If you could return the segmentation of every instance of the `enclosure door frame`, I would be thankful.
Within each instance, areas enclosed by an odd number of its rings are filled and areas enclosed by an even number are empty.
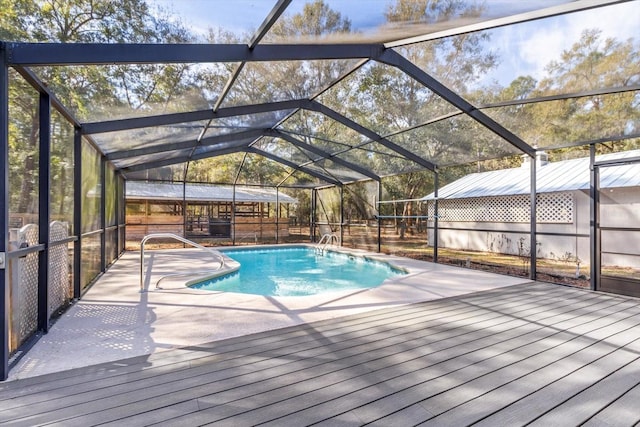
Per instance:
[[[640,221],[635,224],[628,224],[624,227],[616,227],[602,226],[600,211],[601,207],[600,198],[601,191],[600,184],[600,169],[608,167],[613,167],[630,164],[640,163],[640,158],[633,158],[621,159],[604,162],[597,162],[593,161],[594,156],[592,152],[591,200],[592,234],[591,285],[594,290],[619,294],[636,297],[640,297],[640,279],[615,276],[603,274],[602,269],[602,232],[619,231],[640,232]]]

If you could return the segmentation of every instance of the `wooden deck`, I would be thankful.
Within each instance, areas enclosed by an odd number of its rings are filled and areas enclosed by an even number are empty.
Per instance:
[[[371,424],[384,426],[427,425],[581,425],[632,425],[640,421],[640,300],[540,283],[532,283],[423,303],[419,303],[255,334],[147,356],[0,384],[0,425],[32,425],[54,423],[67,426],[110,425],[127,426],[155,424],[187,426],[214,423],[222,425],[358,425]]]

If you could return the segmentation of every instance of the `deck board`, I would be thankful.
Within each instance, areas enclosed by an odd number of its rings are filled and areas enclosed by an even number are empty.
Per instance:
[[[440,425],[449,423],[457,425],[468,424],[477,421],[482,412],[489,408],[488,401],[492,397],[494,405],[504,405],[512,401],[518,394],[530,392],[527,396],[509,407],[505,412],[512,416],[506,419],[498,416],[487,418],[485,422],[492,425],[497,425],[508,420],[520,422],[524,420],[532,421],[540,414],[560,404],[567,396],[567,390],[574,390],[580,387],[582,382],[598,381],[601,372],[589,368],[601,358],[605,358],[612,349],[607,343],[593,341],[594,337],[578,337],[567,341],[553,348],[531,356],[521,361],[493,372],[489,375],[482,377],[481,381],[466,381],[463,387],[453,390],[453,396],[441,395],[434,401],[420,403],[435,413],[442,414],[425,425]],[[632,335],[636,338],[640,336],[640,328],[635,328]],[[482,401],[475,404],[474,399],[482,396]],[[505,389],[500,388],[506,385],[512,386]],[[616,360],[608,360],[611,362],[617,365]],[[629,335],[626,331],[619,335]],[[474,402],[468,405],[459,403]],[[616,337],[606,336],[612,340]]]
[[[452,358],[443,360],[440,364],[435,366],[432,377],[427,371],[420,379],[422,383],[413,375],[407,375],[404,383],[395,385],[400,390],[393,396],[393,400],[400,398],[406,406],[419,401],[432,394],[438,392],[436,380],[441,384],[457,373],[465,375],[478,376],[484,373],[487,369],[491,369],[491,363],[496,362],[498,367],[507,362],[506,358],[516,351],[522,352],[527,346],[531,352],[544,344],[544,339],[558,335],[557,331],[531,323],[490,340],[483,339],[478,349],[458,347]],[[381,401],[376,401],[364,407],[356,409],[364,420],[372,421],[385,415],[381,410]],[[556,327],[565,328],[570,325],[572,320],[574,324],[580,321],[580,316],[567,319],[570,315],[570,309],[559,316],[549,316],[565,323],[555,323]],[[604,309],[601,305],[591,306],[591,310]],[[539,317],[536,322],[541,323],[544,319]],[[432,357],[430,361],[436,361]],[[366,416],[363,412],[369,412]],[[521,354],[522,358],[526,354]]]
[[[368,365],[371,366],[376,361],[376,357],[381,357],[380,354],[372,353],[376,350],[372,348],[370,344],[369,344],[367,356]],[[404,351],[399,352],[392,347],[393,352],[391,353],[391,357],[397,354],[405,355],[410,354],[407,348],[401,349]],[[283,396],[275,403],[279,403],[278,407],[282,410],[283,404],[279,402],[287,398]],[[340,355],[340,359],[344,365],[345,361],[346,363],[345,355]],[[311,373],[307,372],[305,377],[315,378],[317,375],[311,375]],[[360,363],[359,359],[352,362],[352,366],[356,366]],[[200,404],[201,406],[205,405],[206,398],[202,398],[204,399],[200,399]],[[269,398],[274,399],[277,393],[269,393]],[[313,384],[317,387],[321,384],[316,381],[318,380],[313,380]],[[187,421],[192,423],[198,422],[192,419]],[[425,347],[423,340],[419,345],[420,346]],[[342,369],[345,370],[351,367],[348,365]],[[299,373],[294,374],[299,377],[302,372],[297,372]],[[284,378],[282,377],[278,377],[281,382]],[[253,403],[255,405],[258,403],[254,400]],[[215,397],[218,399],[221,397],[219,395]],[[384,363],[389,363],[388,361],[384,361]],[[299,388],[296,393],[300,392]],[[249,396],[241,396],[245,398]],[[305,392],[309,392],[306,389]],[[250,388],[253,389],[253,387]],[[268,404],[268,402],[265,403]]]
[[[614,399],[608,406],[603,406],[601,410],[596,413],[591,411],[593,415],[584,423],[585,427],[589,427],[619,425],[627,425],[625,426],[637,425],[640,421],[640,412],[638,409],[638,401],[640,401],[640,380],[637,375],[636,377],[627,379],[635,380],[636,384],[628,390],[622,395],[613,394]]]
[[[403,403],[410,399],[415,390],[410,387],[421,381],[428,381],[438,374],[443,368],[447,370],[459,368],[460,364],[470,362],[462,360],[456,360],[450,361],[451,354],[450,349],[455,348],[458,354],[462,353],[481,352],[491,340],[504,340],[520,336],[523,331],[508,329],[503,330],[492,328],[493,336],[487,334],[480,330],[480,324],[475,324],[474,334],[466,334],[466,343],[452,338],[430,345],[422,345],[419,355],[414,354],[410,356],[421,356],[402,363],[396,359],[393,364],[383,360],[376,372],[366,379],[365,385],[371,385],[365,389],[360,388],[348,389],[347,384],[343,383],[333,391],[327,394],[334,398],[321,407],[317,406],[310,411],[317,415],[324,412],[338,411],[341,406],[356,407],[377,398],[384,399],[371,404],[378,412],[384,401],[385,391],[391,387],[394,391],[406,389],[402,397]],[[294,417],[301,417],[305,412],[297,412]],[[391,399],[397,400],[398,394],[394,394]],[[424,394],[418,394],[418,400],[422,398]],[[480,355],[481,360],[485,355]],[[339,393],[345,393],[342,397]]]
[[[640,362],[637,345],[634,349],[628,348],[617,351],[566,377],[555,385],[556,391],[560,388],[567,388],[567,384],[561,382],[570,382],[573,388],[583,388],[582,391],[571,396],[558,396],[558,400],[562,402],[536,418],[533,424],[538,426],[565,425],[570,421],[582,418],[585,423],[592,414],[591,406],[605,407],[636,385],[640,376]],[[596,384],[592,384],[593,380],[597,380]],[[618,417],[618,422],[622,421]]]
[[[5,425],[28,425],[59,423],[66,426],[109,425],[191,425],[213,423],[217,425],[305,425],[317,423],[328,425],[404,425],[408,424],[443,425],[515,425],[533,422],[542,425],[570,425],[585,422],[597,425],[603,420],[614,425],[638,422],[635,405],[640,394],[640,300],[541,283],[532,283],[439,300],[400,306],[173,350],[157,354],[0,384],[0,424]]]

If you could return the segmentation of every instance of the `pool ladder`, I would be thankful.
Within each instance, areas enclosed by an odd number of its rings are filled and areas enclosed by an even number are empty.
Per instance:
[[[216,271],[221,269],[225,266],[224,257],[220,252],[210,248],[205,247],[192,241],[172,233],[155,233],[144,236],[140,245],[140,292],[144,292],[144,283],[145,279],[144,268],[144,247],[146,242],[151,239],[166,238],[174,239],[199,249],[204,250],[212,254],[219,263],[219,268],[205,271],[190,271],[186,273],[175,273],[163,276],[156,282],[156,289],[158,289],[159,282],[165,278],[171,276],[190,275],[200,273],[208,273],[212,271]]]
[[[320,240],[317,244],[315,248],[316,253],[320,254],[324,254],[327,247],[335,242],[335,245],[339,247],[340,243],[338,236],[334,233],[327,233],[322,236]]]

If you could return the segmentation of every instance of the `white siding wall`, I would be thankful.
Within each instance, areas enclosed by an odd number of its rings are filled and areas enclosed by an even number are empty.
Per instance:
[[[443,214],[439,224],[440,229],[438,243],[440,247],[457,249],[520,255],[529,252],[529,236],[530,226],[528,222],[453,221],[447,221]],[[570,193],[572,197],[572,207],[571,222],[543,222],[545,218],[553,220],[553,214],[538,211],[537,238],[538,243],[537,254],[539,258],[562,259],[579,257],[582,264],[588,264],[590,255],[589,223],[590,219],[590,201],[588,191],[575,191]],[[624,226],[634,221],[640,225],[640,189],[636,188],[616,189],[615,204],[605,204],[606,200],[601,199],[603,206],[603,214],[609,218],[608,223],[612,226]],[[602,248],[611,252],[622,252],[633,246],[633,253],[640,251],[640,233],[636,233],[632,240],[630,236],[620,236],[616,239],[612,239],[607,243],[616,247]],[[566,218],[566,206],[562,206],[557,218]],[[448,200],[440,201],[441,213],[446,212]],[[625,262],[622,256],[615,261],[620,265],[634,265]],[[433,245],[433,230],[429,231],[429,243]],[[570,234],[570,236],[547,235],[543,233]],[[457,203],[457,210],[463,209],[464,204]],[[505,196],[500,199],[507,197],[522,198],[522,196]],[[478,205],[476,199],[470,206]],[[450,227],[454,230],[444,230]]]
[[[600,194],[600,227],[640,228],[640,192],[637,187],[626,188],[603,189]],[[602,265],[640,267],[640,231],[628,231],[618,230],[614,231],[602,230],[601,234],[602,242]]]

